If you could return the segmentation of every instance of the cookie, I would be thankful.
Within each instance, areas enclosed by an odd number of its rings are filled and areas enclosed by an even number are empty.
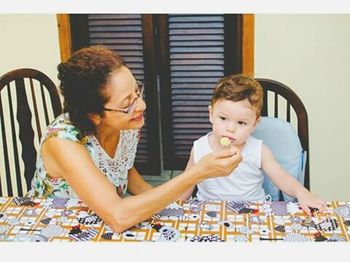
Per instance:
[[[222,137],[220,140],[220,144],[223,146],[229,146],[231,143],[230,139],[226,137]]]

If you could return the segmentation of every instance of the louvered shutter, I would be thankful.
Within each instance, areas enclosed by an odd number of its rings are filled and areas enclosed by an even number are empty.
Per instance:
[[[225,15],[177,15],[168,15],[167,19],[168,35],[168,43],[163,44],[163,48],[169,53],[168,58],[163,66],[168,68],[168,72],[163,69],[164,78],[170,78],[170,81],[164,80],[161,89],[164,95],[161,101],[163,128],[163,143],[167,148],[164,155],[164,169],[180,170],[185,168],[188,158],[194,141],[211,130],[208,115],[208,107],[213,91],[214,86],[220,78],[237,67],[231,65],[242,63],[239,57],[234,62],[225,56],[232,56],[235,52],[227,53],[231,50],[226,43],[233,43],[232,39],[224,39],[233,34],[226,31],[238,29],[237,27],[227,28],[229,23],[225,22]]]
[[[242,72],[242,15],[199,14],[153,15],[111,14],[100,14],[98,15],[71,15],[72,43],[74,50],[90,43],[101,43],[117,50],[123,57],[138,79],[145,81],[146,102],[147,106],[146,117],[146,124],[142,132],[143,136],[138,151],[136,162],[143,174],[159,174],[160,166],[160,151],[162,151],[163,163],[163,170],[180,170],[185,168],[193,141],[211,130],[208,117],[208,106],[212,93],[213,87],[219,79],[225,75]],[[159,133],[159,123],[162,127]],[[162,137],[162,146],[159,145]],[[89,24],[85,29],[84,24]]]
[[[102,44],[118,52],[126,64],[133,73],[136,79],[145,83],[145,88],[144,96],[148,109],[145,115],[145,124],[141,132],[141,138],[138,146],[135,164],[140,173],[151,175],[160,175],[160,163],[159,148],[158,115],[149,115],[148,110],[152,113],[152,107],[157,106],[152,103],[154,99],[152,87],[156,89],[156,86],[152,85],[152,81],[145,82],[147,79],[147,73],[144,65],[148,63],[149,67],[155,66],[146,61],[144,55],[144,46],[148,36],[143,34],[143,30],[147,30],[143,24],[143,17],[139,14],[91,14],[86,17],[87,27],[87,36],[89,45]],[[149,128],[149,122],[152,122],[152,126]],[[150,75],[148,79],[154,79]]]

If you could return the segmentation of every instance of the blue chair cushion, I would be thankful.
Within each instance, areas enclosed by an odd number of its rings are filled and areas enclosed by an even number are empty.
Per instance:
[[[298,135],[292,125],[288,122],[282,119],[267,117],[262,117],[261,120],[252,136],[263,141],[271,150],[275,158],[279,163],[287,172],[298,180],[302,184],[304,184],[305,170],[305,161],[307,156],[307,152],[303,151]],[[280,191],[263,171],[265,177],[263,185],[266,194],[269,194],[273,200],[280,200]],[[283,200],[288,201],[293,201],[296,199],[283,193]]]

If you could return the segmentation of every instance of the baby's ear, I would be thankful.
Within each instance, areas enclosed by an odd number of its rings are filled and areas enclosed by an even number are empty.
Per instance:
[[[259,116],[256,121],[255,126],[256,127],[260,122],[262,118],[263,117]]]
[[[213,123],[212,120],[212,107],[210,104],[208,107],[209,116],[209,120],[211,124]]]
[[[255,131],[257,126],[260,122],[262,118],[261,117],[261,116],[257,118],[256,121],[254,125],[254,127],[251,133],[253,133]]]

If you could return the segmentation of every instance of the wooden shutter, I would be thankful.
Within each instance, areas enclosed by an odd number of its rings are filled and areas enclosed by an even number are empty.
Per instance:
[[[142,130],[141,139],[138,146],[135,164],[140,173],[150,175],[160,175],[159,131],[158,114],[153,113],[158,110],[157,90],[155,68],[155,61],[152,55],[148,55],[153,51],[154,47],[152,34],[153,30],[152,15],[128,14],[90,14],[88,15],[71,15],[72,39],[72,45],[76,49],[89,45],[102,44],[118,52],[134,75],[136,79],[145,83],[145,99],[147,107],[145,118],[145,124]],[[146,47],[147,52],[143,51]]]
[[[136,162],[143,174],[159,174],[160,166],[160,151],[162,151],[164,170],[179,170],[184,168],[189,156],[193,141],[208,132],[211,128],[209,122],[207,109],[212,93],[213,87],[220,78],[231,73],[241,73],[243,68],[242,53],[242,48],[248,44],[243,41],[243,15],[203,14],[140,15],[134,14],[96,14],[94,15],[70,15],[72,35],[72,45],[74,49],[90,44],[104,44],[118,51],[123,57],[137,78],[144,79],[147,105],[146,124],[142,132],[143,136],[139,146]],[[157,86],[159,88],[160,102],[158,98]],[[159,133],[159,123],[163,129]],[[160,147],[160,137],[162,137],[162,147]],[[161,115],[161,121],[157,118]]]
[[[188,159],[194,141],[211,130],[208,115],[208,109],[214,86],[221,77],[228,74],[241,72],[242,66],[241,45],[241,15],[192,15],[188,14],[184,15],[177,14],[175,15],[165,15],[160,18],[160,33],[163,37],[161,39],[161,85],[160,89],[161,93],[162,128],[164,161],[164,169],[179,170],[184,169]]]

